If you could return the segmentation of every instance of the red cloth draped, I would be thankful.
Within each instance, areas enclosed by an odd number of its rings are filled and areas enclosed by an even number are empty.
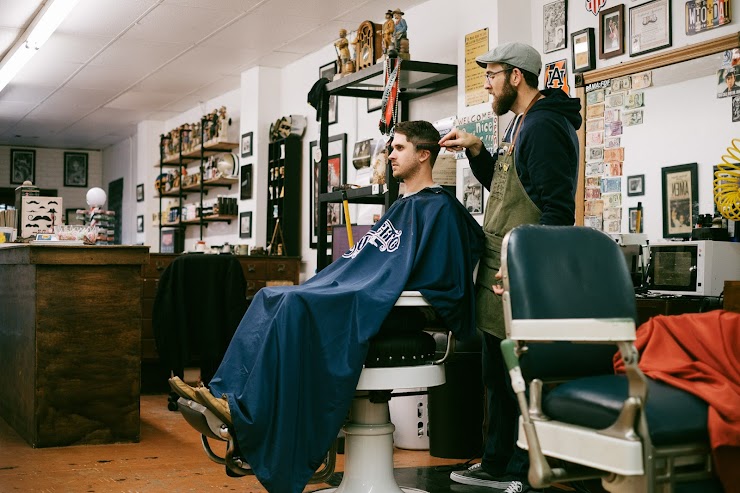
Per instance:
[[[639,367],[647,376],[684,390],[704,400],[709,405],[708,429],[717,472],[726,492],[740,491],[740,407],[740,314],[721,310],[670,316],[657,316],[640,326],[637,332],[635,345],[640,354]],[[617,354],[614,361],[615,372],[624,372],[624,365]]]

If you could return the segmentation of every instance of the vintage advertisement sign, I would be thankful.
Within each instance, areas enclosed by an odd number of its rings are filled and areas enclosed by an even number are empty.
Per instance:
[[[455,127],[475,135],[480,138],[487,150],[493,155],[497,146],[498,134],[498,119],[491,110],[486,112],[458,118],[453,122]],[[465,159],[465,153],[463,151],[456,154],[456,159]]]
[[[567,70],[567,59],[557,61],[545,64],[545,88],[561,88],[566,94],[570,95],[569,88]]]
[[[586,10],[590,12],[595,16],[597,16],[599,12],[606,3],[606,0],[586,0],[585,4],[586,6]]]
[[[685,26],[687,35],[692,35],[727,24],[731,22],[730,8],[731,0],[691,0],[686,3],[685,8]]]
[[[485,71],[481,69],[475,61],[476,57],[485,54],[488,50],[488,29],[485,28],[469,34],[465,35],[465,105],[468,106],[485,103],[489,101],[488,92],[484,89]]]

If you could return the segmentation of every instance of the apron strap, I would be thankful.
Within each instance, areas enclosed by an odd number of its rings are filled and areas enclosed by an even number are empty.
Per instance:
[[[517,138],[522,127],[525,119],[528,112],[532,107],[539,99],[543,98],[542,94],[538,91],[536,95],[532,99],[522,115],[522,117],[516,130],[511,144],[509,148],[508,154],[510,155],[513,153]]]

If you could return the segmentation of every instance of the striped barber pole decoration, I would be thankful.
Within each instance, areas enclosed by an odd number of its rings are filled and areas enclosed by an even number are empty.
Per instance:
[[[585,5],[586,3],[586,9],[591,12],[594,16],[598,15],[598,14],[601,9],[606,3],[607,0],[586,0]]]

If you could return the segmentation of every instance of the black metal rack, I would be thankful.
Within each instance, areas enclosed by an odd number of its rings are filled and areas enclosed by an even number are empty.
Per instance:
[[[360,98],[382,99],[385,84],[384,63],[379,63],[327,84],[322,100],[320,118],[320,138],[321,164],[319,168],[319,190],[326,190],[328,182],[328,113],[330,95]],[[400,108],[399,121],[403,120],[408,113],[410,101],[457,85],[457,65],[415,61],[401,61],[398,99]],[[352,203],[371,204],[382,204],[387,208],[398,198],[398,183],[392,179],[392,171],[388,162],[385,186],[374,185],[357,189],[346,190],[348,201]],[[327,232],[327,213],[328,203],[342,202],[342,192],[319,193],[318,232]],[[331,256],[326,253],[328,243],[326,233],[317,235],[317,271],[329,265]]]

